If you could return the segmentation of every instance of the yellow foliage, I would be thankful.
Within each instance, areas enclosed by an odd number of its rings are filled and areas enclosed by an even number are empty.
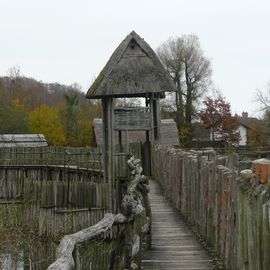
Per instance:
[[[19,98],[15,98],[17,99],[13,99],[11,102],[11,107],[16,110],[18,111],[22,111],[24,108],[24,106],[21,102]]]
[[[91,145],[92,141],[92,134],[93,130],[92,125],[92,121],[89,116],[90,115],[83,113],[85,112],[80,112],[79,116],[79,120],[78,127],[80,132],[78,134],[78,145],[83,146],[87,146]]]
[[[44,134],[44,135],[50,145],[65,145],[66,141],[63,128],[61,118],[60,120],[59,112],[56,108],[43,104],[38,107],[29,114],[29,120],[31,128],[32,133],[39,133]]]
[[[189,142],[190,133],[191,131],[190,127],[185,126],[181,128],[179,132],[179,136],[180,146],[182,147],[186,147]]]

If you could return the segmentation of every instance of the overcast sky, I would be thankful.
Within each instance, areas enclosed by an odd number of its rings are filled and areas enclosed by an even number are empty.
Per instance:
[[[82,86],[83,92],[87,90],[93,79],[103,67],[115,49],[128,33],[134,30],[147,41],[150,46],[155,49],[170,37],[179,36],[192,33],[198,35],[205,55],[211,60],[213,71],[213,81],[231,103],[233,112],[247,111],[251,114],[256,115],[256,104],[254,104],[254,93],[257,88],[263,89],[270,78],[270,0],[146,0],[138,0],[134,1],[122,0],[29,0],[0,0],[0,75],[6,75],[10,67],[19,66],[22,74],[46,82],[57,82],[65,84],[78,83]]]

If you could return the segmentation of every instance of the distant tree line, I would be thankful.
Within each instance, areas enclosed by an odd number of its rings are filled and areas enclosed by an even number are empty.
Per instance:
[[[85,146],[93,144],[93,132],[92,128],[93,118],[97,117],[101,117],[101,111],[100,104],[86,99],[79,85],[75,84],[68,86],[57,83],[44,83],[31,78],[21,76],[18,71],[10,72],[9,76],[0,77],[0,134],[16,134],[39,133],[44,134],[49,144],[54,145]]]

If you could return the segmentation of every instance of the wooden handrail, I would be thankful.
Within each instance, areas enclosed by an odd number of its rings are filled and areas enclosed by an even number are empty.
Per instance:
[[[102,220],[96,224],[73,234],[67,235],[63,237],[57,249],[56,256],[56,261],[49,266],[48,270],[72,270],[76,269],[76,248],[78,245],[100,236],[112,228],[114,225],[125,224],[127,228],[126,231],[124,255],[125,256],[124,269],[136,269],[137,265],[135,261],[136,256],[140,250],[140,233],[149,233],[151,230],[151,211],[148,198],[149,186],[148,178],[141,174],[143,169],[140,165],[140,160],[132,156],[127,162],[132,174],[133,178],[128,187],[125,195],[122,201],[122,211],[118,214],[106,214]],[[142,224],[142,228],[133,228],[133,223],[136,218],[141,216],[144,211],[146,212],[147,220],[146,224]]]

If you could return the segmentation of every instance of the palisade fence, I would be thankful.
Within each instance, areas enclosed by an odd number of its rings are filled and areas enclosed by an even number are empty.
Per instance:
[[[87,147],[83,148],[61,147],[53,147],[22,147],[0,148],[0,209],[2,217],[6,216],[6,226],[12,226],[20,224],[31,224],[32,227],[38,229],[40,235],[46,235],[55,236],[60,233],[65,233],[80,229],[84,227],[90,226],[102,219],[108,208],[108,184],[103,182],[102,158],[100,149]],[[11,212],[17,214],[10,217]]]
[[[20,215],[20,223],[26,222],[38,228],[40,234],[53,236],[78,230],[82,228],[90,226],[102,219],[105,213],[110,212],[109,201],[109,185],[103,178],[102,158],[101,149],[88,147],[84,148],[62,147],[51,147],[30,147],[0,148],[0,211],[2,215],[8,217],[11,210],[17,213],[23,213],[23,220]],[[125,147],[125,151],[120,152],[119,146],[116,146],[115,153],[115,173],[116,179],[119,183],[119,189],[117,193],[120,201],[126,188],[126,184],[130,174],[127,169],[128,152],[141,158],[141,144],[131,144]],[[18,223],[18,218],[15,220],[8,219],[7,226]]]
[[[48,270],[81,270],[86,269],[101,270],[105,270],[109,269],[113,270],[130,269],[140,269],[143,251],[151,246],[151,210],[148,196],[149,188],[149,183],[148,178],[142,175],[142,168],[140,164],[140,160],[131,155],[127,162],[130,171],[131,177],[121,203],[121,212],[114,214],[110,213],[105,215],[103,219],[94,225],[72,234],[64,236],[57,248],[56,256],[56,260],[49,266]]]
[[[0,165],[17,165],[15,166],[24,165],[53,165],[69,167],[69,166],[78,167],[82,168],[89,169],[101,170],[101,149],[97,148],[89,147],[80,148],[82,147],[65,147],[48,146],[44,147],[20,147],[0,148]]]
[[[153,148],[153,169],[154,177],[160,184],[165,196],[181,213],[194,230],[215,252],[220,257],[224,263],[225,269],[251,270],[258,269],[269,270],[270,260],[270,190],[268,186],[262,185],[257,181],[254,180],[254,174],[246,175],[239,172],[239,165],[236,157],[233,154],[232,158],[218,156],[214,150],[200,151],[186,151],[178,149],[169,148],[167,149],[157,146]]]
[[[60,166],[73,169],[76,168],[84,169],[98,172],[102,175],[102,147],[65,147],[49,146],[47,147],[18,147],[0,148],[0,165],[11,166]],[[130,143],[128,146],[124,145],[121,147],[118,145],[115,146],[115,167],[116,177],[127,177],[128,173],[126,163],[128,158],[128,154],[132,154],[141,159],[142,159],[142,143]]]

